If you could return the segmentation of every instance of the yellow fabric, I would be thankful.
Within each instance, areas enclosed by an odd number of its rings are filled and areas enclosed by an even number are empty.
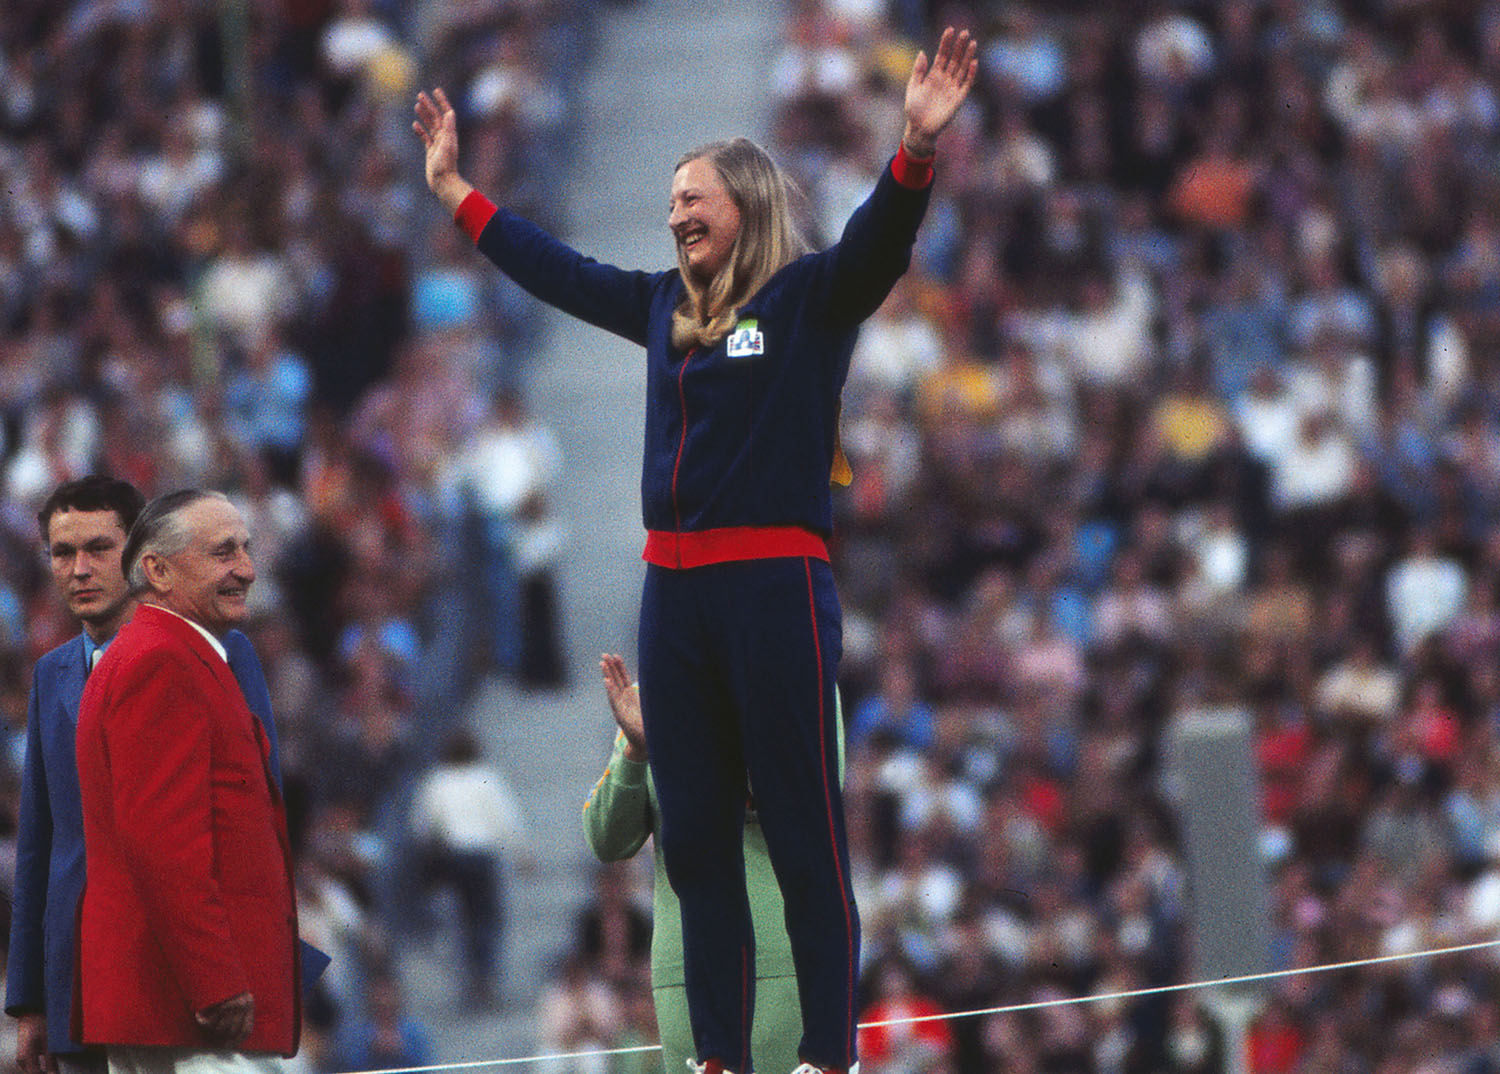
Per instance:
[[[852,468],[843,449],[840,430],[842,407],[842,402],[840,398],[835,417],[835,437],[834,452],[830,480],[830,484],[842,487],[848,487],[852,482]]]
[[[841,443],[841,438],[836,435],[833,462],[830,479],[830,483],[842,487],[847,487],[852,483],[853,473]]]
[[[935,427],[943,425],[950,417],[959,415],[978,420],[986,420],[998,414],[1002,402],[996,379],[991,369],[969,358],[957,358],[923,379],[918,392],[918,407],[926,426]]]
[[[1165,399],[1158,408],[1155,417],[1155,424],[1169,451],[1177,457],[1195,461],[1205,459],[1224,442],[1229,432],[1229,416],[1215,401],[1183,396]]]

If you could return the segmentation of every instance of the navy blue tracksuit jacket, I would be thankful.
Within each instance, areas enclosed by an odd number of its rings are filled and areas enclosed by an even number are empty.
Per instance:
[[[898,155],[832,247],[785,265],[741,310],[735,331],[713,347],[679,352],[671,344],[671,318],[686,292],[678,271],[629,271],[595,262],[475,193],[458,209],[457,221],[493,262],[537,298],[645,347],[648,367],[642,498],[648,536],[639,641],[640,677],[650,763],[661,806],[661,843],[668,875],[682,905],[688,1003],[700,1059],[718,1058],[729,1070],[749,1072],[755,948],[741,856],[746,791],[752,791],[784,897],[803,1006],[802,1057],[818,1066],[846,1069],[853,1064],[859,924],[851,890],[838,771],[833,694],[841,648],[841,617],[824,541],[833,526],[829,476],[833,462],[838,404],[860,323],[876,310],[905,269],[928,198],[929,175]]]

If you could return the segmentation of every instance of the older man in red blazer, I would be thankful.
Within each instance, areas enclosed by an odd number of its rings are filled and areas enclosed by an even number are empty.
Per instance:
[[[272,1071],[297,1050],[300,1029],[295,900],[283,805],[270,774],[267,741],[228,668],[218,636],[245,618],[247,592],[255,576],[245,525],[232,505],[218,493],[184,489],[147,504],[126,542],[123,567],[142,604],[89,677],[79,712],[77,758],[83,809],[87,880],[81,907],[75,1016],[81,1040],[106,1045],[111,1074],[196,1074],[207,1071]]]

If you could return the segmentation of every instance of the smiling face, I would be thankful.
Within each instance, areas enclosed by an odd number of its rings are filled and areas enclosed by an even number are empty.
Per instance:
[[[122,570],[121,555],[126,536],[119,514],[111,509],[82,511],[64,508],[55,512],[47,522],[47,553],[54,583],[72,615],[81,620],[91,637],[99,642],[112,635],[128,609],[130,592]]]
[[[710,281],[727,263],[740,230],[740,211],[714,165],[709,159],[700,157],[687,161],[675,173],[671,189],[669,225],[690,272],[700,281]]]
[[[199,624],[217,636],[243,622],[248,613],[247,594],[257,575],[250,555],[248,531],[237,510],[228,502],[210,497],[184,507],[178,521],[188,539],[182,550],[166,555],[150,550],[141,553],[141,563],[155,601],[165,608]]]

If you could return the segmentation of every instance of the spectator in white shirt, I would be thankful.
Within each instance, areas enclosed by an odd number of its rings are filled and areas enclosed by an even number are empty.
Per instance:
[[[1358,452],[1347,430],[1328,413],[1306,415],[1301,421],[1296,440],[1274,469],[1272,496],[1274,506],[1284,512],[1333,506],[1347,498],[1352,491],[1359,462]]]
[[[1316,704],[1321,713],[1336,719],[1379,727],[1387,724],[1396,717],[1400,706],[1402,685],[1401,676],[1395,668],[1381,661],[1377,645],[1372,638],[1367,636],[1357,639],[1348,657],[1328,669],[1316,686]]]
[[[462,729],[451,736],[440,763],[429,772],[416,789],[410,817],[411,834],[421,847],[419,878],[424,887],[450,887],[458,898],[463,919],[469,1000],[477,1006],[489,1006],[494,998],[494,979],[504,922],[502,867],[507,856],[517,856],[523,865],[529,862],[525,828],[517,798],[503,774],[481,760],[479,744],[473,733]]]
[[[1413,535],[1408,555],[1393,565],[1386,578],[1387,613],[1400,651],[1407,654],[1429,636],[1440,631],[1456,618],[1464,608],[1469,583],[1464,568],[1458,561],[1440,553],[1434,531],[1422,527]]]

